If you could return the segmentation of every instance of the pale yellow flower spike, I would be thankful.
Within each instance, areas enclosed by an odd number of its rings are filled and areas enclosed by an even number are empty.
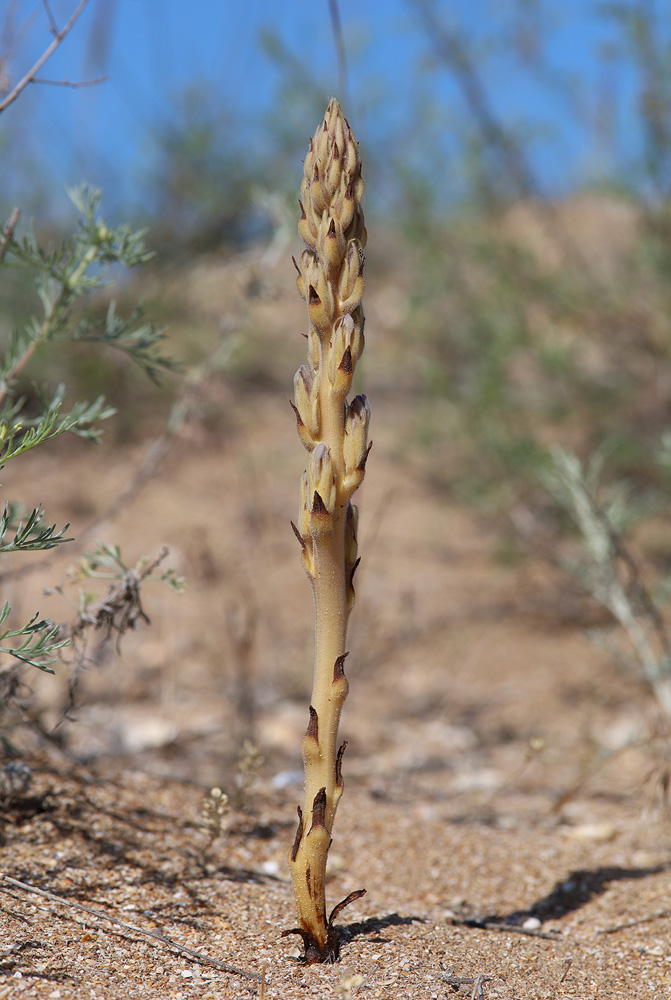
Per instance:
[[[363,274],[366,233],[361,205],[364,187],[358,145],[336,99],[331,99],[324,119],[310,142],[301,189],[301,217],[297,228],[306,246],[299,258],[297,286],[308,311],[308,363],[301,366],[294,379],[294,407],[299,435],[310,455],[301,482],[298,527],[293,527],[301,544],[303,564],[313,587],[315,615],[315,666],[308,727],[301,745],[305,768],[305,800],[289,859],[300,926],[294,931],[303,937],[306,962],[334,961],[339,952],[334,920],[344,905],[363,894],[361,889],[336,906],[327,920],[325,896],[326,863],[336,809],[343,791],[342,760],[345,744],[338,746],[339,717],[349,687],[344,671],[348,617],[354,602],[353,576],[357,565],[357,511],[350,499],[363,479],[368,452],[369,404],[362,394],[347,404],[355,366],[364,349]]]

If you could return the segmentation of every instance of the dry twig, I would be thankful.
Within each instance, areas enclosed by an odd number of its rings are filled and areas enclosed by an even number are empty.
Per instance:
[[[211,966],[231,975],[235,975],[247,980],[260,981],[261,977],[257,974],[251,973],[226,964],[195,951],[174,941],[166,936],[155,931],[149,931],[135,925],[68,899],[61,897],[56,894],[10,877],[0,871],[0,889],[2,883],[34,894],[45,899],[76,910],[96,919],[107,921],[133,933],[137,933],[155,940],[176,952],[185,956],[190,960],[199,964]]]
[[[332,31],[337,55],[338,77],[338,86],[340,94],[341,102],[348,103],[347,65],[346,58],[346,52],[339,9],[337,0],[328,0]]]
[[[70,31],[81,14],[89,0],[80,0],[80,2],[61,31],[56,30],[53,23],[51,27],[54,39],[33,66],[0,103],[0,114],[17,99],[21,93],[31,82],[35,82],[35,78],[40,70],[59,46]]]
[[[78,81],[71,81],[66,78],[61,80],[56,80],[39,77],[33,78],[32,82],[43,85],[58,86],[67,87],[73,89],[95,86],[101,83],[106,82],[111,78],[108,75],[90,80]]]
[[[490,931],[497,931],[509,933],[516,933],[528,936],[538,937],[543,939],[557,941],[561,939],[561,933],[558,931],[549,932],[516,924],[504,923],[500,923],[496,921],[480,920],[476,918],[466,918],[452,917],[452,923],[456,926],[461,926]]]
[[[613,934],[621,931],[630,929],[648,923],[653,922],[659,919],[663,919],[671,916],[671,910],[667,909],[637,919],[598,930],[597,934]]]
[[[18,222],[20,211],[19,207],[15,207],[4,229],[0,238],[0,264],[2,263],[9,243],[13,236],[14,231]]]
[[[46,13],[49,24],[49,28],[52,34],[57,35],[58,33],[58,28],[50,5],[49,0],[42,0],[42,4]]]
[[[472,986],[471,1000],[485,1000],[484,993],[484,984],[491,981],[493,977],[487,976],[483,974],[479,974],[473,977],[465,977],[453,976],[449,970],[441,978],[453,988],[454,992],[458,992],[461,986]]]

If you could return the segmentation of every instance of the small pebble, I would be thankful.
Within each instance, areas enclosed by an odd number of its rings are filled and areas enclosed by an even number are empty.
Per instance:
[[[582,842],[608,842],[614,839],[617,834],[617,829],[613,824],[606,822],[588,823],[567,828],[566,832],[568,836],[575,840]]]
[[[540,920],[536,917],[532,916],[526,919],[522,924],[522,928],[526,930],[536,930],[540,929],[542,925]]]
[[[339,855],[334,853],[328,855],[327,860],[326,876],[329,878],[341,873],[346,869],[346,861]]]

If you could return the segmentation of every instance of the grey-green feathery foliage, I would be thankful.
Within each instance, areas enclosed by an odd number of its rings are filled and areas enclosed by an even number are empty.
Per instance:
[[[637,671],[650,686],[661,708],[671,718],[671,641],[655,597],[644,582],[641,570],[625,543],[623,535],[630,526],[650,512],[650,505],[639,501],[624,483],[603,483],[603,453],[597,452],[585,466],[576,455],[557,447],[550,453],[554,464],[544,477],[545,485],[578,526],[582,539],[584,555],[580,562],[570,567],[588,591],[609,610],[627,641],[623,643],[617,638],[614,645],[606,632],[592,633],[592,637],[606,643],[621,660]]]
[[[154,255],[143,246],[144,231],[135,231],[128,225],[110,228],[99,213],[101,192],[85,187],[68,192],[80,215],[74,236],[58,245],[40,246],[33,230],[20,240],[14,237],[17,212],[5,229],[0,242],[0,272],[9,267],[29,270],[39,297],[41,310],[11,332],[8,343],[0,354],[0,469],[11,460],[68,432],[96,441],[100,435],[100,423],[115,412],[102,398],[65,407],[66,387],[35,386],[39,409],[38,415],[28,414],[18,383],[28,364],[40,347],[65,341],[94,343],[120,350],[140,366],[154,383],[162,371],[175,369],[175,362],[163,352],[164,332],[143,320],[141,303],[126,320],[118,315],[112,300],[102,322],[80,314],[81,300],[112,283],[111,270],[119,266],[130,268],[147,261]],[[0,612],[0,652],[49,672],[59,650],[70,641],[53,621],[36,613],[24,625],[6,627],[12,608],[6,601]],[[50,549],[71,540],[67,535],[69,526],[44,525],[45,512],[41,505],[27,512],[6,501],[0,520],[0,552],[35,551]]]

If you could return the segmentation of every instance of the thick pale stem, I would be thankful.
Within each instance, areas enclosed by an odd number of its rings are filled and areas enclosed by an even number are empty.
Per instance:
[[[343,670],[348,619],[347,582],[345,558],[345,510],[349,499],[342,495],[344,422],[342,400],[334,398],[328,387],[322,385],[322,439],[332,455],[336,482],[336,502],[331,521],[333,530],[316,539],[314,546],[315,573],[312,581],[315,615],[315,658],[309,727],[302,744],[306,775],[304,807],[302,811],[303,836],[290,864],[301,928],[315,939],[323,959],[330,946],[324,892],[327,856],[336,809],[343,790],[338,751],[338,732],[341,710],[348,691],[348,683]]]
[[[366,235],[359,203],[363,194],[358,147],[337,103],[333,100],[311,143],[305,162],[299,230],[306,245],[300,259],[298,290],[307,303],[309,320],[308,365],[301,366],[295,378],[295,409],[299,434],[310,455],[303,483],[298,535],[303,551],[303,561],[313,588],[315,616],[315,664],[308,727],[301,744],[306,776],[304,803],[289,860],[306,961],[328,961],[337,957],[338,945],[332,922],[341,905],[327,919],[325,896],[326,863],[336,809],[343,792],[341,761],[344,746],[338,747],[339,719],[349,686],[344,673],[348,616],[354,599],[351,578],[356,566],[356,513],[349,500],[362,479],[365,465],[368,405],[363,396],[347,407],[345,401],[357,359],[363,349],[363,312],[361,308],[363,256]],[[350,894],[341,906],[361,894]]]

